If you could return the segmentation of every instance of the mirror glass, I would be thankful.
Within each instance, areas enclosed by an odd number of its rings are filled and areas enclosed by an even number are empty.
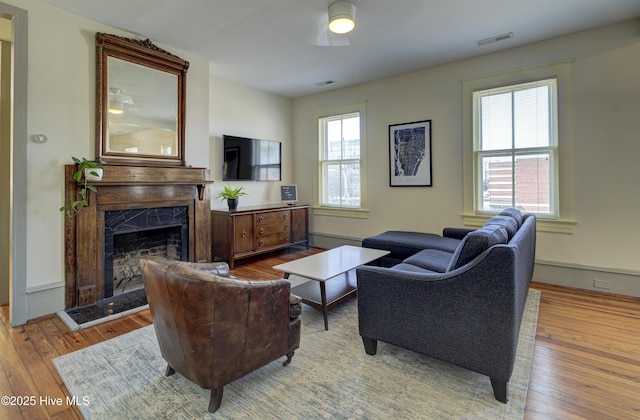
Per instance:
[[[177,120],[178,116],[178,81],[176,75],[108,56],[108,116],[107,153],[111,152],[136,155],[158,155],[174,157],[178,156]]]
[[[184,165],[184,135],[186,76],[188,62],[156,46],[148,40],[138,40],[100,33],[96,33],[96,159],[103,163],[124,164],[138,163],[146,165]]]

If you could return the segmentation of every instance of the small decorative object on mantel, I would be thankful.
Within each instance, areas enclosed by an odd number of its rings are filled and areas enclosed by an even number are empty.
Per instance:
[[[432,186],[431,145],[431,120],[408,123],[389,125],[390,180],[390,186]]]
[[[77,169],[72,178],[77,182],[82,182],[82,187],[80,191],[81,200],[75,200],[71,203],[70,207],[64,206],[60,208],[60,211],[64,213],[67,217],[71,217],[75,215],[79,212],[79,207],[84,207],[88,206],[88,191],[93,191],[94,193],[98,193],[97,188],[93,185],[88,184],[89,181],[99,181],[102,179],[103,171],[103,167],[101,163],[93,161],[90,161],[83,157],[80,159],[72,156],[73,161],[77,165]]]
[[[226,200],[229,208],[229,210],[233,210],[237,209],[238,201],[240,196],[245,196],[248,194],[244,191],[244,187],[240,186],[236,188],[233,188],[229,185],[225,185],[223,190],[219,193],[217,197],[222,201]]]

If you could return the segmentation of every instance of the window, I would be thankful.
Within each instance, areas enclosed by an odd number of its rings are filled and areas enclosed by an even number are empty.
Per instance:
[[[543,216],[557,218],[557,131],[556,78],[547,79],[475,91],[473,95],[474,119],[474,147],[476,212],[480,213],[484,212],[493,213],[507,207],[514,207]]]
[[[366,217],[364,190],[364,185],[366,165],[362,158],[364,150],[364,104],[358,104],[350,107],[346,107],[315,113],[317,123],[318,155],[317,199],[315,214],[328,215],[336,215],[352,217]]]
[[[360,116],[358,112],[321,118],[319,122],[320,141],[321,189],[321,197],[320,202],[321,206],[356,208],[360,208]]]
[[[464,212],[463,219],[466,226],[481,226],[490,215],[507,205],[522,207],[538,215],[538,231],[572,234],[576,224],[573,168],[572,73],[572,59],[462,79],[463,102],[462,107]],[[484,106],[484,116],[480,113]]]

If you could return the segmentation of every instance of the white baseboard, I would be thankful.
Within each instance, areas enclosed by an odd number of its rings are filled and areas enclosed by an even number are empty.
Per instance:
[[[361,246],[362,239],[356,238],[342,236],[318,233],[310,233],[309,236],[310,246],[320,248],[326,249],[330,249],[338,247],[344,245]]]
[[[611,268],[571,264],[547,261],[536,261],[533,280],[537,282],[577,288],[601,292],[610,293],[628,296],[640,297],[640,272]]]
[[[27,320],[29,320],[56,313],[64,309],[65,289],[63,281],[57,283],[28,289],[26,294],[27,306]]]

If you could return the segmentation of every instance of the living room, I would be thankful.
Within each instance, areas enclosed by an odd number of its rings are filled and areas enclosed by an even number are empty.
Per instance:
[[[462,158],[461,80],[519,68],[572,59],[571,114],[565,118],[569,137],[562,139],[571,146],[561,168],[562,193],[568,209],[563,218],[576,223],[571,234],[541,232],[538,239],[536,274],[533,279],[593,290],[593,278],[610,281],[610,292],[636,296],[640,295],[637,277],[639,268],[634,247],[635,210],[640,199],[637,194],[623,193],[636,190],[635,137],[637,125],[635,100],[638,19],[611,26],[508,50],[380,81],[294,99],[290,99],[210,76],[208,63],[198,57],[178,53],[189,61],[186,134],[187,139],[186,162],[195,167],[208,167],[216,180],[221,172],[221,135],[227,133],[280,140],[283,145],[283,183],[297,183],[301,202],[313,202],[313,172],[304,164],[313,154],[311,118],[313,111],[367,100],[367,143],[369,158],[369,218],[361,219],[314,216],[309,219],[312,242],[325,247],[335,240],[357,240],[389,229],[437,232],[444,226],[462,225],[464,210]],[[57,210],[63,202],[62,166],[71,162],[70,156],[92,156],[94,141],[93,90],[94,32],[128,34],[38,2],[26,2],[29,11],[28,134],[46,133],[50,140],[46,144],[27,143],[26,173],[25,252],[26,270],[15,289],[22,290],[23,321],[63,309],[63,223]],[[433,187],[421,189],[388,187],[388,125],[431,118],[433,125]],[[279,186],[274,183],[246,183],[245,206],[279,201]],[[398,212],[395,202],[406,202],[399,217],[388,217]],[[210,188],[214,197],[223,185],[218,181]],[[62,107],[59,98],[70,98]],[[421,206],[428,203],[428,214]]]
[[[341,243],[355,243],[368,236],[392,229],[438,232],[445,226],[461,226],[474,220],[466,219],[464,159],[463,80],[559,62],[570,63],[568,94],[561,97],[563,134],[560,140],[561,157],[560,182],[563,217],[562,233],[552,224],[539,233],[534,281],[640,297],[639,270],[635,234],[640,226],[635,211],[640,205],[637,170],[639,114],[640,19],[631,15],[627,21],[372,82],[294,98],[281,96],[210,75],[210,64],[200,57],[162,45],[190,62],[187,87],[186,161],[190,166],[210,168],[215,181],[210,190],[213,197],[221,190],[221,136],[226,133],[281,140],[283,161],[282,184],[297,183],[300,202],[314,203],[314,170],[308,169],[314,160],[313,111],[366,102],[368,214],[364,220],[310,214],[311,244],[325,248]],[[22,204],[15,245],[19,264],[14,265],[14,326],[64,309],[64,224],[59,209],[64,197],[63,165],[71,163],[71,156],[93,157],[95,125],[94,108],[94,38],[96,32],[135,36],[116,28],[83,18],[34,0],[7,0],[2,3],[28,11],[28,66],[17,71],[27,78],[24,137],[29,142],[17,146],[24,152],[17,161],[22,178],[15,180]],[[429,188],[393,188],[389,186],[388,125],[428,119],[432,121],[433,186]],[[244,183],[248,193],[241,203],[248,206],[279,201],[279,183]],[[45,133],[49,140],[41,145],[31,140],[33,135]],[[3,295],[8,300],[9,284],[2,284]],[[603,281],[607,289],[597,289],[595,280]]]

